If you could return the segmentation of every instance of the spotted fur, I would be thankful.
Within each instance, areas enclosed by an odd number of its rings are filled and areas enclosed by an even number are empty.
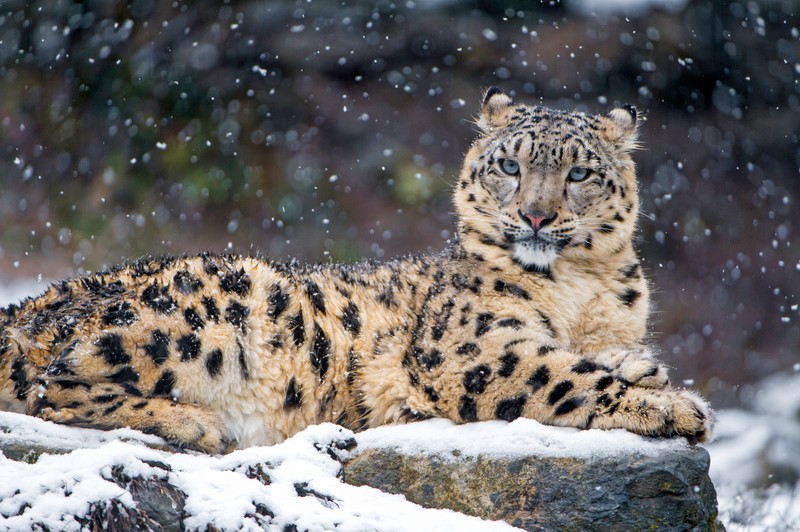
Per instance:
[[[526,417],[550,424],[583,428],[623,428],[647,436],[683,436],[694,442],[708,439],[713,421],[707,404],[693,393],[669,387],[666,371],[644,343],[648,310],[648,289],[632,245],[638,208],[637,187],[630,151],[635,147],[637,118],[634,108],[616,109],[601,117],[516,104],[504,92],[494,89],[487,92],[478,123],[483,130],[468,152],[454,192],[458,236],[443,252],[387,262],[303,267],[251,257],[211,255],[141,259],[105,272],[53,284],[43,295],[0,310],[0,408],[20,411],[57,422],[103,428],[127,426],[162,436],[175,445],[215,453],[238,447],[279,442],[311,424],[330,421],[355,429],[443,416],[457,422]]]

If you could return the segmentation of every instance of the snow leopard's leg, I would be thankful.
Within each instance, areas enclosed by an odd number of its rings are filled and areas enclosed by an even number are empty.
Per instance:
[[[174,446],[215,454],[227,452],[233,449],[235,443],[229,440],[226,429],[220,416],[210,409],[200,405],[180,403],[170,398],[167,388],[174,384],[167,379],[157,384],[156,391],[160,389],[166,392],[163,396],[146,396],[131,382],[125,382],[125,375],[114,375],[96,382],[87,381],[84,375],[77,378],[73,375],[53,374],[46,371],[32,387],[28,399],[27,414],[58,423],[105,430],[127,427],[162,437]]]
[[[525,336],[523,331],[497,329],[482,336],[462,342],[444,355],[435,367],[417,363],[413,369],[422,387],[428,386],[427,396],[434,415],[442,415],[459,422],[499,419],[510,421],[519,417],[531,418],[546,424],[582,428],[621,428],[646,436],[683,436],[692,442],[705,441],[710,437],[713,421],[709,406],[696,395],[688,391],[671,388],[657,389],[633,385],[593,360],[559,348],[550,338],[535,335]],[[430,361],[423,349],[417,360]]]

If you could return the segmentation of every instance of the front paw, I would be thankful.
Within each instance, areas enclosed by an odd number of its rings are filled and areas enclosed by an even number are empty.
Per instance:
[[[714,417],[709,405],[696,394],[690,391],[673,389],[656,390],[639,387],[626,387],[618,383],[621,388],[612,395],[606,392],[598,399],[598,410],[591,423],[591,428],[611,429],[622,428],[644,436],[655,437],[671,437],[680,436],[685,438],[692,444],[709,441],[713,433]]]
[[[687,390],[676,391],[672,409],[672,421],[676,433],[684,437],[692,444],[707,442],[712,438],[715,421],[714,414],[707,402],[695,393]]]

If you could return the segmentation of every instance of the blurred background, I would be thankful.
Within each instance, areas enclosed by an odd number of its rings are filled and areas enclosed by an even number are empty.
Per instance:
[[[227,250],[308,261],[352,261],[440,248],[453,232],[449,190],[475,129],[473,123],[483,89],[496,84],[525,102],[602,113],[619,103],[633,103],[647,114],[641,133],[644,149],[636,153],[643,203],[639,247],[654,288],[653,337],[678,380],[699,387],[719,407],[734,405],[758,391],[751,384],[772,373],[800,371],[800,254],[798,200],[800,189],[800,19],[795,1],[575,0],[549,3],[481,0],[275,1],[2,1],[0,12],[0,283],[12,286],[24,279],[51,280],[95,270],[139,255]]]

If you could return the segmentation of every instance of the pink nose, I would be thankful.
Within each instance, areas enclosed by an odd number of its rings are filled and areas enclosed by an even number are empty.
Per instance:
[[[533,228],[538,229],[541,227],[543,221],[547,219],[548,218],[544,216],[526,215],[525,216],[528,220]]]
[[[520,216],[535,230],[538,230],[552,222],[556,218],[557,214],[548,215],[540,211],[534,211],[531,213],[523,213],[519,211]]]

